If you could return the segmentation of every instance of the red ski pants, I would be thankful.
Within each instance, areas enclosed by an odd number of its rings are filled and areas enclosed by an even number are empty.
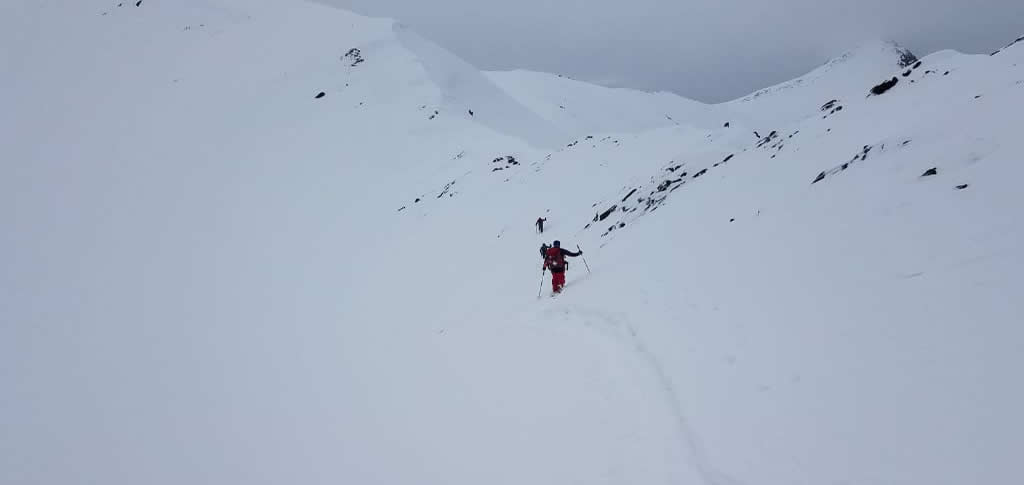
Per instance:
[[[565,284],[565,273],[563,272],[555,273],[557,272],[552,272],[552,290],[556,293],[560,292],[562,288]]]

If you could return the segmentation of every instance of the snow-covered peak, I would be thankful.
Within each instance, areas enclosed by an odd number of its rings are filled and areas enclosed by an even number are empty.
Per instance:
[[[718,120],[709,118],[709,106],[668,92],[646,92],[632,89],[603,87],[559,75],[523,70],[484,73],[487,77],[533,111],[577,137],[588,134],[611,133],[635,133],[667,126],[684,125],[706,127],[718,124]]]
[[[736,113],[736,117],[746,120],[762,129],[769,129],[781,123],[795,121],[815,114],[821,104],[833,99],[845,99],[863,98],[871,87],[917,61],[916,55],[892,41],[872,41],[839,55],[806,74],[795,79],[762,89],[744,97],[725,104],[727,110]]]

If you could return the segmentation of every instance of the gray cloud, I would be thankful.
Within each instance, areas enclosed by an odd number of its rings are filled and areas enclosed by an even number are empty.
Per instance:
[[[944,48],[969,53],[988,53],[1024,33],[1024,3],[1019,0],[856,0],[790,0],[770,2],[747,0],[499,0],[317,0],[366,15],[396,18],[482,69],[497,70],[520,68],[557,73],[606,85],[670,91],[704,101],[721,101],[736,98],[762,87],[788,80],[863,42],[878,39],[895,40],[921,56]]]

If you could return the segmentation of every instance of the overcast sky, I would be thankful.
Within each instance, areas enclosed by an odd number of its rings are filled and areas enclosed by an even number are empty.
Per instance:
[[[557,73],[606,85],[670,91],[704,101],[721,101],[739,97],[762,87],[788,80],[863,42],[876,39],[895,40],[921,56],[947,47],[969,53],[988,53],[1024,34],[1024,0],[477,0],[317,0],[365,15],[396,18],[482,69],[497,70],[520,68]]]

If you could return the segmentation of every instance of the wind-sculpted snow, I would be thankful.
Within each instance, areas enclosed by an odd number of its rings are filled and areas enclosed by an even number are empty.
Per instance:
[[[313,4],[271,0],[98,1],[54,2],[12,0],[0,20],[0,158],[0,483],[181,484],[185,483],[648,484],[754,485],[844,483],[949,485],[1017,482],[1021,421],[1022,260],[1020,106],[1024,106],[1022,42],[987,57],[945,51],[918,59],[885,42],[853,50],[807,75],[729,103],[708,106],[671,94],[602,88],[544,73],[484,73],[388,19],[370,19]],[[553,297],[537,248],[556,239],[582,256],[569,258],[566,291]],[[899,81],[879,96],[869,90],[894,76]]]

